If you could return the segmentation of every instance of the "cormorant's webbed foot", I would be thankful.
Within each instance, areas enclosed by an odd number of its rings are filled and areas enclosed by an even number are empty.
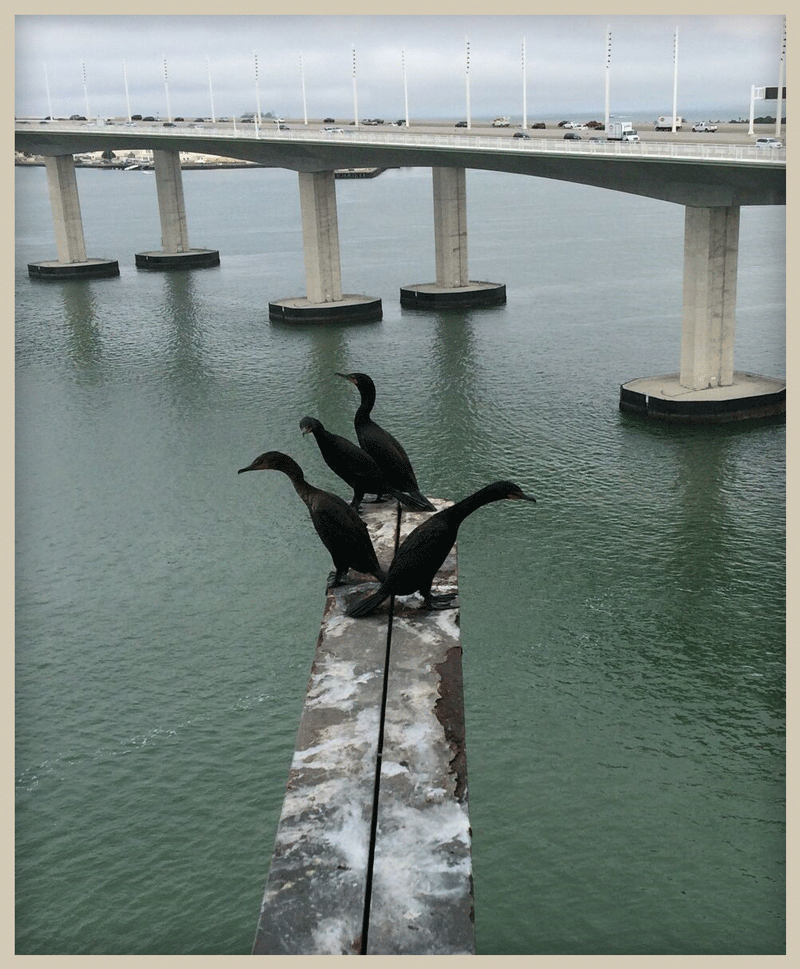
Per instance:
[[[343,571],[333,571],[329,573],[327,580],[327,587],[332,588],[340,586],[344,584],[344,578],[348,570]]]
[[[437,595],[429,595],[425,600],[425,607],[432,610],[439,610],[448,608],[457,597],[457,592]]]

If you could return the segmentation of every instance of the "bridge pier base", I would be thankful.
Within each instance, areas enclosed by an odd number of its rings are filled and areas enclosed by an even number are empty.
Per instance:
[[[736,206],[687,206],[685,216],[682,340],[680,373],[635,380],[621,386],[620,408],[660,419],[687,422],[721,422],[785,414],[785,381],[734,370],[734,344],[740,207]]]
[[[219,250],[192,249],[189,244],[186,212],[179,151],[153,150],[153,156],[162,238],[162,250],[137,253],[134,258],[138,268],[161,271],[166,270],[210,267],[220,265]]]
[[[120,275],[118,261],[98,258],[87,259],[73,154],[46,157],[45,162],[58,259],[29,264],[28,269],[30,277],[45,279],[94,278]]]
[[[411,308],[432,309],[451,309],[502,304],[506,303],[506,289],[504,284],[468,280],[468,246],[466,196],[466,174],[464,168],[449,168],[433,167],[432,171],[436,272],[436,283],[413,284],[400,289],[401,305]]]
[[[307,296],[283,298],[269,303],[269,319],[276,321],[309,321],[314,322],[337,321],[370,322],[382,319],[381,299],[342,293],[340,256],[334,170],[318,172],[298,172]]]

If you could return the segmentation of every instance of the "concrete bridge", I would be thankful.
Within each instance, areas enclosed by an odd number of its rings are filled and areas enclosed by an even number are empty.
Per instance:
[[[146,149],[153,152],[162,234],[162,250],[136,255],[137,266],[152,269],[217,265],[219,252],[190,248],[179,157],[181,151],[229,157],[298,172],[306,274],[306,295],[270,302],[270,317],[275,320],[381,319],[381,299],[342,292],[334,171],[347,168],[429,167],[432,171],[436,281],[401,287],[400,298],[403,306],[448,308],[504,303],[505,284],[469,279],[465,169],[482,169],[568,181],[672,202],[685,206],[683,317],[680,372],[622,386],[620,407],[667,419],[727,420],[784,412],[786,383],[735,371],[733,361],[740,206],[786,204],[786,150],[760,150],[748,145],[598,141],[410,131],[404,128],[375,131],[359,127],[282,131],[272,124],[108,123],[16,121],[15,148],[45,157],[59,259],[29,266],[31,276],[117,275],[116,261],[87,259],[74,168],[74,154],[109,149],[117,152]]]

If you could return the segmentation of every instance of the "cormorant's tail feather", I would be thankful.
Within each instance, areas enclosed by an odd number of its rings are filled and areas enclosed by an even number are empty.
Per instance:
[[[373,612],[390,595],[379,590],[378,591],[366,597],[360,601],[350,606],[345,612],[345,616],[353,618],[361,618],[366,616]]]
[[[387,492],[397,499],[402,505],[412,510],[425,511],[437,511],[435,507],[420,491],[412,492],[403,492],[386,488]]]

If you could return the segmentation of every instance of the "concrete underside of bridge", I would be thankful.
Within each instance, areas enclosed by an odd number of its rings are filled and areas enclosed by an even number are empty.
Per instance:
[[[107,149],[121,152],[132,149],[163,150],[166,142],[171,150],[226,156],[299,172],[317,172],[364,167],[445,167],[499,171],[585,184],[682,204],[699,206],[786,205],[786,169],[726,160],[676,159],[653,156],[591,154],[587,152],[538,152],[527,150],[496,152],[458,145],[377,145],[349,143],[322,135],[319,141],[283,139],[279,140],[227,137],[223,140],[192,134],[155,135],[142,132],[99,129],[66,133],[39,128],[15,132],[16,149],[44,155],[70,154]]]

